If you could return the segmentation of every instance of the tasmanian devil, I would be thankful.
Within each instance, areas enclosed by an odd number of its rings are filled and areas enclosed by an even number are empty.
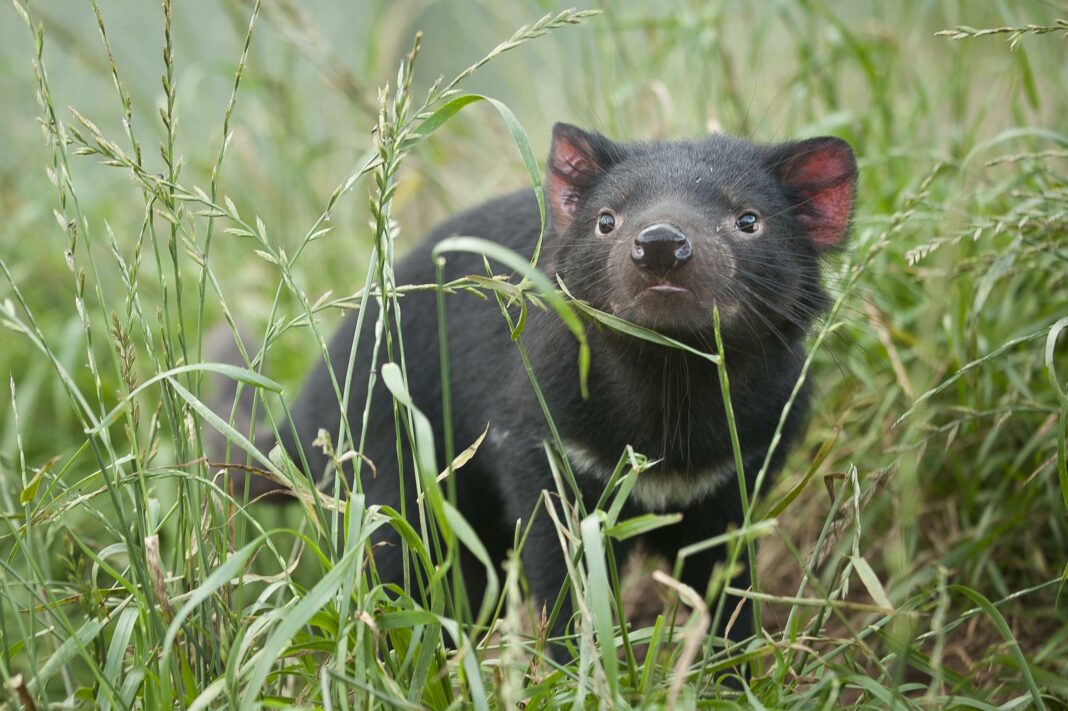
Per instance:
[[[659,332],[705,352],[715,352],[713,308],[717,307],[745,476],[753,483],[805,360],[805,333],[829,304],[820,280],[821,258],[840,247],[848,234],[858,170],[849,144],[832,136],[765,146],[719,134],[681,142],[619,143],[563,123],[554,127],[545,185],[548,220],[539,268],[596,309]],[[589,323],[585,326],[591,354],[586,398],[580,391],[576,339],[552,311],[530,310],[522,339],[587,509],[593,508],[627,445],[657,462],[639,476],[623,513],[681,512],[681,522],[642,536],[643,547],[673,560],[680,548],[716,535],[742,522],[742,507],[727,418],[716,367],[706,359]],[[459,449],[476,440],[488,426],[488,435],[474,458],[454,474],[458,507],[499,561],[505,557],[517,520],[529,521],[543,490],[556,491],[543,444],[553,437],[497,303],[461,293],[446,296],[453,433]],[[430,250],[442,239],[456,235],[484,237],[531,256],[542,227],[537,197],[528,189],[492,200],[443,222],[395,268],[397,284],[428,284],[437,280]],[[410,396],[433,424],[439,454],[444,450],[436,294],[417,291],[400,300]],[[362,458],[374,463],[360,473],[367,502],[400,508],[401,481],[407,493],[416,491],[409,452],[400,468],[390,392],[376,380]],[[282,430],[281,442],[294,462],[306,462],[308,475],[321,482],[330,460],[314,442],[320,429],[336,434],[342,413],[326,364],[311,373],[291,411],[295,427]],[[553,604],[567,575],[561,545],[549,517],[537,514],[521,555],[525,574],[537,602]],[[351,432],[360,433],[378,309],[371,299],[357,346],[347,415]],[[803,388],[786,417],[769,473],[775,474],[806,421],[809,394]],[[344,383],[358,317],[351,314],[330,343],[329,354],[337,383]],[[681,580],[702,593],[723,550],[716,547],[686,559]],[[374,554],[382,579],[400,583],[402,567],[400,540],[387,533]],[[480,256],[449,254],[444,278],[486,273]],[[752,634],[751,615],[744,607],[729,633],[738,640]],[[474,565],[465,574],[467,587],[477,601],[484,583]],[[257,478],[250,483],[256,496],[278,486]],[[572,607],[565,602],[556,632],[570,619]],[[746,588],[747,572],[733,582]]]

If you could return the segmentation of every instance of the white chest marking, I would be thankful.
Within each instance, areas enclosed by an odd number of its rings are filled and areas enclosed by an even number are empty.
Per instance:
[[[728,460],[718,465],[688,472],[663,468],[657,464],[640,474],[629,496],[649,511],[669,511],[675,508],[686,507],[710,496],[725,485],[737,479],[733,460]],[[576,472],[607,482],[614,470],[614,463],[608,463],[584,445],[573,440],[564,440],[569,461]]]

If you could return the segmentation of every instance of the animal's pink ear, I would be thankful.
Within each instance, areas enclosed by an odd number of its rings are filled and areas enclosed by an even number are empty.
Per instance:
[[[553,135],[548,164],[546,186],[553,217],[553,223],[558,234],[565,232],[570,225],[583,194],[607,169],[612,158],[607,147],[611,145],[609,141],[598,135],[588,133],[570,124],[558,123],[553,127]]]
[[[818,251],[842,244],[847,235],[854,202],[857,176],[857,166],[853,151],[848,143],[836,137],[820,137],[781,146],[774,151],[771,166],[794,203],[793,214]]]

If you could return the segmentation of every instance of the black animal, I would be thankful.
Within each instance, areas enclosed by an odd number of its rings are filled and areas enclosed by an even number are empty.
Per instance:
[[[843,140],[828,137],[764,146],[719,134],[684,142],[618,143],[563,123],[554,128],[544,192],[552,212],[540,268],[593,307],[714,353],[713,306],[719,307],[733,405],[750,489],[804,360],[806,332],[829,303],[820,279],[821,257],[841,246],[848,234],[857,174],[853,151]],[[624,513],[681,511],[682,522],[644,536],[644,546],[673,560],[680,547],[714,536],[741,522],[742,510],[723,399],[715,366],[696,356],[587,324],[591,355],[588,399],[580,395],[576,340],[553,313],[531,308],[523,339],[587,506],[592,509],[626,446],[660,462],[640,476]],[[528,520],[542,490],[555,491],[543,446],[550,433],[497,304],[462,293],[446,297],[453,420],[457,450],[469,445],[489,426],[489,434],[473,460],[455,473],[458,505],[497,560],[504,558],[517,519]],[[484,236],[529,257],[540,233],[540,216],[535,196],[529,189],[492,200],[445,221],[397,266],[397,284],[434,283],[431,248],[452,235]],[[436,295],[416,292],[401,299],[410,394],[434,425],[438,453],[443,452]],[[282,443],[295,462],[308,461],[308,474],[318,481],[329,460],[312,442],[321,428],[336,434],[342,412],[323,363],[310,376],[292,409],[295,431],[283,430]],[[375,477],[364,465],[361,484],[369,502],[400,508],[395,430],[390,394],[378,378],[363,455],[376,465]],[[560,545],[549,518],[539,513],[522,554],[525,574],[538,601],[552,604],[567,576]],[[352,432],[359,433],[378,310],[372,303],[360,336],[347,414]],[[802,391],[788,416],[770,471],[776,472],[806,422],[808,394]],[[723,549],[713,549],[686,560],[682,581],[703,592]],[[357,317],[352,314],[333,338],[329,351],[338,382],[343,384]],[[377,547],[375,561],[384,580],[401,580],[401,545]],[[449,254],[445,279],[486,273],[480,256]],[[747,608],[730,631],[737,640],[753,633]],[[466,585],[477,601],[483,582],[472,567]],[[405,491],[415,491],[410,458],[405,463]],[[277,486],[260,479],[252,488],[256,495]],[[555,632],[570,618],[571,606],[565,603]],[[733,584],[745,588],[749,574]]]

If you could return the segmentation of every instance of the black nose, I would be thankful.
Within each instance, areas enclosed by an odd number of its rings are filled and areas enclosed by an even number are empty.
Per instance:
[[[630,257],[639,268],[661,273],[665,273],[682,265],[692,256],[692,244],[684,234],[675,226],[665,223],[658,223],[645,228],[635,239]]]

